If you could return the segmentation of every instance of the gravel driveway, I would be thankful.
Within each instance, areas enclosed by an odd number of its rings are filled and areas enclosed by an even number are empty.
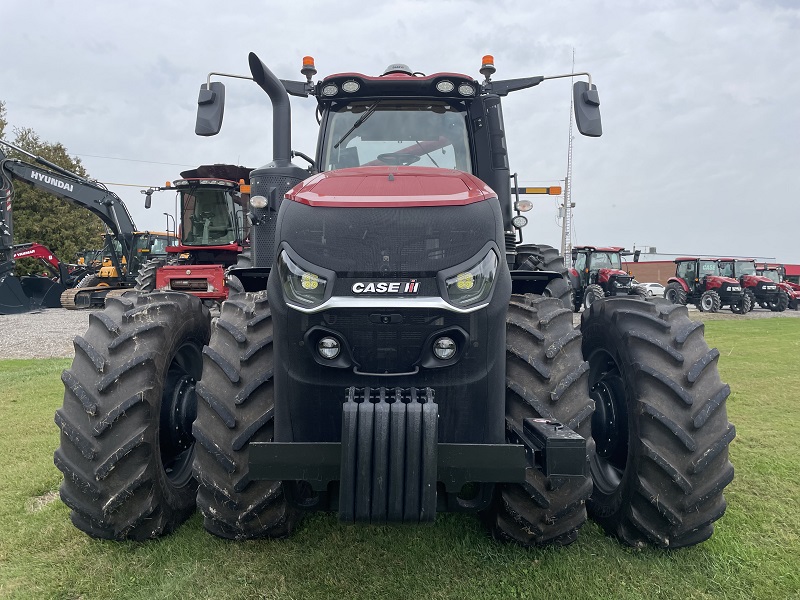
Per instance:
[[[76,335],[84,333],[88,327],[88,315],[93,311],[87,310],[45,309],[39,311],[13,315],[0,315],[0,359],[17,358],[42,358],[71,357],[75,354],[72,341]]]
[[[93,311],[87,310],[48,309],[35,312],[13,315],[0,315],[0,359],[19,358],[48,358],[63,357],[70,358],[75,354],[72,341],[75,336],[84,333],[88,327],[88,315]],[[691,319],[714,320],[732,320],[783,317],[800,318],[800,311],[790,310],[778,313],[758,308],[743,316],[734,314],[727,310],[712,314],[708,313],[700,313],[695,307],[689,307],[689,315]],[[576,313],[574,321],[577,326],[580,322],[580,315]]]

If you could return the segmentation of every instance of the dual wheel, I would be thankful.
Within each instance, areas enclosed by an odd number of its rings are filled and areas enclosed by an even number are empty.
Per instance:
[[[208,530],[221,537],[239,539],[288,536],[300,518],[287,502],[282,483],[251,480],[248,473],[249,443],[272,440],[274,407],[271,313],[264,293],[239,294],[226,301],[214,326],[200,300],[180,293],[131,293],[110,300],[106,311],[91,314],[88,333],[76,339],[76,359],[63,376],[66,388],[64,406],[55,414],[62,438],[54,460],[65,477],[60,492],[76,526],[94,537],[142,540],[170,532],[199,507]],[[551,282],[544,296],[513,296],[507,315],[506,420],[519,425],[524,418],[541,417],[560,421],[587,439],[587,461],[583,477],[546,477],[539,469],[528,469],[525,483],[499,486],[491,507],[481,515],[495,537],[528,546],[572,543],[588,512],[606,531],[633,546],[685,547],[708,538],[726,506],[721,492],[734,476],[727,449],[735,433],[724,411],[729,388],[720,382],[716,364],[719,353],[704,344],[702,324],[690,321],[684,307],[614,297],[593,304],[583,315],[580,331],[572,326],[572,311],[561,302],[565,280]]]

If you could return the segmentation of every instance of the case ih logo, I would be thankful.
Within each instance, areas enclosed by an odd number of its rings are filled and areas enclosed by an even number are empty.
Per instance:
[[[35,171],[31,171],[31,179],[40,181],[61,189],[69,191],[74,191],[73,185],[62,181],[51,176],[45,175],[41,173]]]
[[[356,294],[377,293],[375,294],[392,293],[417,293],[420,284],[415,279],[408,282],[369,282],[367,283],[357,282],[352,285],[352,291]]]

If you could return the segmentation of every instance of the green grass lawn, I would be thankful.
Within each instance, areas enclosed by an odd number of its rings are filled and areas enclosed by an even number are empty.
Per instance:
[[[226,542],[206,534],[197,515],[170,537],[146,543],[121,543],[94,541],[70,525],[69,512],[56,496],[61,477],[51,460],[59,438],[52,414],[61,405],[63,392],[59,376],[70,360],[0,361],[0,454],[0,596],[4,598],[476,598],[800,598],[800,445],[796,431],[800,425],[800,318],[707,322],[707,340],[721,351],[720,371],[733,390],[727,411],[739,434],[730,447],[737,478],[727,489],[728,510],[710,540],[698,546],[677,551],[631,550],[606,537],[591,521],[581,530],[578,542],[566,548],[529,551],[491,541],[473,516],[442,515],[432,527],[356,527],[339,525],[334,516],[318,515],[306,519],[297,534],[288,541]]]

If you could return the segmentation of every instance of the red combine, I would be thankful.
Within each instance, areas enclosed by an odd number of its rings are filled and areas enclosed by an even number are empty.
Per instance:
[[[153,260],[142,268],[137,279],[137,289],[141,291],[178,291],[192,294],[213,305],[227,299],[229,290],[225,270],[238,263],[248,236],[248,224],[245,212],[249,197],[250,186],[243,184],[252,169],[239,166],[215,164],[202,166],[181,173],[181,178],[164,187],[145,189],[147,208],[151,203],[151,195],[156,191],[177,191],[176,205],[179,212],[178,244],[167,248],[170,258]]]

